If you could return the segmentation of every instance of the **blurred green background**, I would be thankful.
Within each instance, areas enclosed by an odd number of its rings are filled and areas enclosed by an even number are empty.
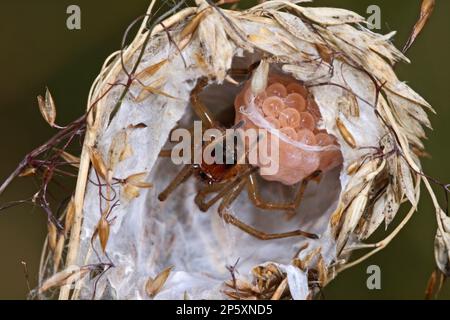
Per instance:
[[[104,60],[110,53],[120,48],[121,39],[124,31],[131,21],[145,12],[149,1],[145,0],[121,1],[54,0],[24,1],[5,0],[0,3],[0,62],[3,75],[0,79],[0,180],[5,179],[26,153],[46,140],[54,133],[41,118],[36,102],[36,96],[43,93],[48,84],[57,102],[59,124],[67,123],[84,113],[88,91]],[[433,243],[436,226],[433,209],[425,191],[419,210],[411,222],[391,244],[388,248],[362,264],[341,274],[324,292],[326,299],[422,299],[428,278],[434,267]],[[426,173],[445,182],[450,182],[448,159],[450,155],[448,125],[450,118],[450,90],[448,78],[450,74],[450,18],[450,1],[438,0],[436,9],[430,23],[408,54],[414,64],[398,66],[397,70],[401,79],[406,81],[435,107],[439,115],[430,115],[435,131],[429,131],[429,140],[425,143],[433,158],[423,160]],[[35,286],[40,255],[46,232],[46,220],[43,213],[28,206],[21,206],[0,213],[0,299],[22,299],[26,297],[27,287],[21,261],[27,262],[31,285]],[[317,0],[312,5],[341,7],[353,10],[365,16],[368,5],[380,5],[383,33],[398,30],[395,41],[398,46],[403,46],[418,16],[420,0]],[[32,180],[20,180],[13,183],[6,193],[0,197],[0,203],[31,196],[36,191]],[[82,12],[82,31],[71,31],[66,28],[66,8],[72,4],[80,5]],[[381,267],[382,274],[382,289],[370,291],[366,286],[366,268],[373,263]],[[441,295],[443,299],[450,299],[450,285],[446,285]],[[243,0],[241,6],[246,7],[255,2]]]

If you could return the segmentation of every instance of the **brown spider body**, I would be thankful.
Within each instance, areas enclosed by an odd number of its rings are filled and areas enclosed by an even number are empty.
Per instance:
[[[240,170],[240,166],[235,164],[210,164],[202,163],[196,167],[196,173],[199,178],[204,182],[209,185],[217,183],[227,182],[233,179],[238,175]]]

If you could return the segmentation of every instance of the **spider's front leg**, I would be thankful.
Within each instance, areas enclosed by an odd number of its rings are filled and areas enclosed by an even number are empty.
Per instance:
[[[202,91],[208,84],[208,78],[201,78],[198,82],[195,88],[192,90],[190,100],[193,109],[196,115],[199,117],[205,127],[211,128],[215,127],[215,121],[213,116],[209,109],[200,101],[199,95]]]
[[[185,165],[181,171],[178,174],[171,182],[166,188],[165,190],[158,195],[158,199],[161,201],[165,201],[169,196],[179,185],[183,183],[193,174],[194,170],[193,166],[191,165]]]

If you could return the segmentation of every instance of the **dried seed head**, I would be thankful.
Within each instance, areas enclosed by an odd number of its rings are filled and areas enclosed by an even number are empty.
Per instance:
[[[38,96],[38,101],[39,109],[42,115],[45,120],[51,127],[55,127],[56,113],[56,109],[54,100],[48,88],[46,90],[45,98],[41,97],[43,96]]]
[[[422,3],[421,8],[420,17],[416,24],[415,25],[411,34],[404,48],[403,47],[403,52],[406,52],[412,45],[427,23],[430,18],[435,6],[435,0],[423,0]]]
[[[440,270],[446,277],[450,277],[450,216],[449,218],[441,208],[437,214],[440,221],[438,229],[436,234],[435,241],[435,258],[437,265]]]
[[[140,188],[131,184],[125,184],[122,189],[122,193],[126,201],[130,201],[140,196]]]
[[[342,120],[340,118],[336,118],[336,124],[338,129],[345,141],[350,147],[354,149],[357,146],[356,143],[355,139],[348,129],[346,127]]]
[[[25,169],[19,174],[19,177],[26,177],[33,176],[35,175],[37,171],[36,168],[32,167],[29,167]]]
[[[110,229],[110,225],[105,216],[104,217],[103,215],[99,221],[97,228],[98,230],[98,234],[102,250],[103,250],[104,253],[106,251],[106,247],[109,239]]]
[[[148,174],[147,172],[141,172],[143,173],[134,174],[125,179],[125,183],[128,184],[129,184],[138,188],[144,189],[148,189],[153,187],[153,185],[144,181]]]
[[[173,268],[173,266],[169,267],[164,270],[158,275],[154,279],[150,277],[147,282],[145,286],[146,293],[147,293],[149,297],[153,298],[160,292],[167,280]]]
[[[90,151],[90,157],[92,165],[97,173],[102,179],[107,180],[108,172],[107,167],[100,152],[95,148],[91,146]]]
[[[51,250],[54,251],[56,247],[57,243],[57,239],[58,235],[56,226],[55,225],[52,221],[49,221],[47,227],[48,225],[48,244]]]
[[[65,221],[64,230],[66,235],[68,234],[73,224],[75,215],[75,205],[74,198],[72,197],[66,209]]]

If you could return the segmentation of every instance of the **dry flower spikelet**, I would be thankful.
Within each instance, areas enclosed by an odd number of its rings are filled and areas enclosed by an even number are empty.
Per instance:
[[[90,103],[105,95],[96,105],[95,116],[91,116],[80,164],[80,173],[75,199],[84,206],[75,213],[66,265],[84,265],[94,261],[90,240],[99,223],[99,187],[85,182],[96,175],[86,169],[90,159],[97,174],[119,195],[124,188],[128,200],[113,208],[114,222],[100,244],[115,264],[98,283],[96,297],[112,292],[116,299],[182,299],[187,296],[192,299],[228,298],[307,299],[316,293],[314,284],[327,285],[338,273],[384,248],[409,220],[416,209],[422,181],[432,195],[437,208],[438,204],[427,179],[421,173],[420,160],[412,150],[423,150],[424,127],[431,127],[425,110],[433,110],[425,100],[397,77],[392,67],[396,62],[410,62],[389,40],[394,34],[380,35],[366,29],[364,17],[344,9],[309,7],[287,1],[267,1],[245,11],[223,10],[202,0],[196,0],[197,6],[180,10],[149,31],[145,28],[148,18],[134,40],[122,53],[115,53],[108,60],[92,88],[89,99]],[[261,60],[261,66],[251,77],[252,89],[256,95],[267,83],[266,74],[275,70],[296,79],[308,89],[309,97],[319,107],[321,119],[317,127],[336,137],[343,157],[343,165],[329,172],[307,190],[307,196],[296,215],[288,221],[277,215],[263,215],[242,195],[230,210],[238,217],[270,232],[300,228],[320,235],[319,239],[292,238],[272,241],[260,241],[224,223],[213,210],[207,215],[200,213],[193,200],[194,180],[180,185],[171,201],[161,204],[156,199],[157,192],[180,169],[167,161],[158,161],[158,156],[173,128],[192,113],[189,107],[190,94],[199,79],[209,78],[209,85],[201,96],[203,103],[218,112],[233,105],[233,98],[241,89],[241,83],[231,76],[231,69],[244,69]],[[383,223],[390,224],[404,200],[412,205],[411,211],[386,239],[376,244],[363,243]],[[443,270],[448,272],[449,233],[448,218],[438,210],[440,226],[436,240],[437,258]],[[111,83],[127,83],[127,77],[122,68],[122,60],[129,71],[139,62],[135,72],[140,80],[133,83],[128,93],[119,101],[124,88],[118,85],[109,91]],[[78,283],[72,299],[92,296],[95,282],[84,280]],[[232,282],[226,266],[238,260],[239,279]],[[359,260],[352,262],[350,252],[363,248],[371,250]],[[123,185],[111,184],[111,177],[128,177]],[[283,197],[278,185],[268,189],[274,196]],[[175,266],[154,279],[150,278],[168,265]],[[68,298],[69,290],[62,288],[60,298]],[[147,172],[154,188],[143,179],[147,176]],[[154,10],[155,0],[147,13]]]

